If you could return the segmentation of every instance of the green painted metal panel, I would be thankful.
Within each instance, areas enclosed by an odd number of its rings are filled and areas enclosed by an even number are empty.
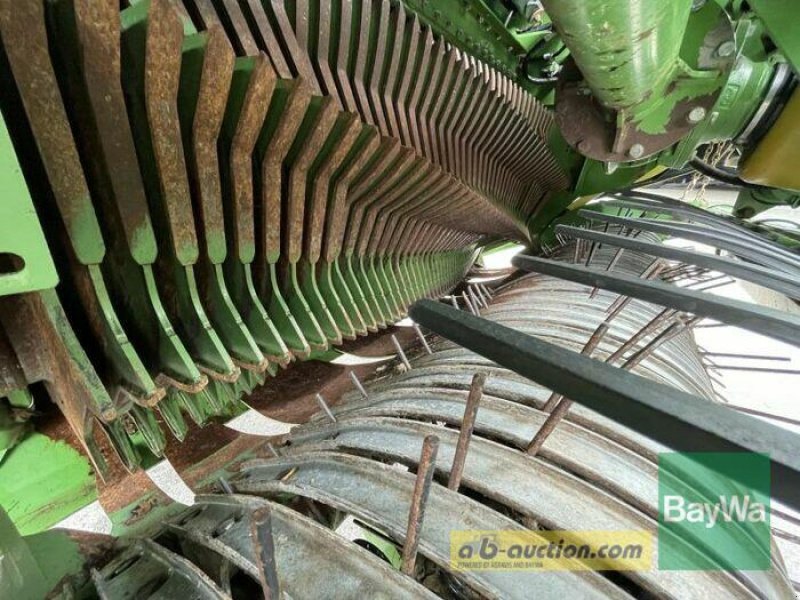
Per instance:
[[[93,470],[85,456],[63,441],[55,441],[40,433],[31,433],[7,453],[0,466],[0,503],[21,534],[26,535],[45,530],[96,499],[97,495]]]
[[[54,287],[58,281],[57,274],[12,143],[4,119],[0,116],[0,193],[3,197],[0,201],[0,295],[13,294],[41,290]]]

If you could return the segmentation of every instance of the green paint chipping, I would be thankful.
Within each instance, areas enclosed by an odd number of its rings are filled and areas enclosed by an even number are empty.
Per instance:
[[[96,499],[97,493],[93,472],[88,461],[80,454],[65,442],[52,440],[43,434],[32,433],[8,452],[0,466],[0,504],[23,536],[43,531]]]

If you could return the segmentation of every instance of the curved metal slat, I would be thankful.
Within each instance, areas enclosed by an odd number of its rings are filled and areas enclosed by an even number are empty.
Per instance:
[[[275,544],[275,563],[281,590],[294,598],[337,598],[354,597],[377,598],[436,598],[433,594],[410,578],[401,575],[380,559],[301,514],[279,504],[255,497],[234,495],[222,496],[197,496],[195,506],[169,524],[170,529],[181,537],[205,548],[231,562],[255,579],[259,577],[254,548],[250,535],[250,516],[254,511],[267,508],[270,512],[272,533]]]
[[[384,531],[397,540],[405,539],[406,523],[415,477],[398,469],[362,458],[327,452],[267,461],[252,461],[243,467],[242,478],[232,482],[237,491],[270,495],[284,493],[292,493],[311,498],[352,514],[372,526]],[[542,598],[558,598],[566,595],[591,598],[628,598],[627,594],[597,573],[591,572],[524,571],[520,572],[488,571],[458,572],[458,578],[480,593],[490,598],[528,598],[534,588]],[[434,483],[427,503],[420,541],[420,553],[449,571],[450,532],[454,530],[493,530],[497,529],[526,530],[521,525],[478,503]]]
[[[542,461],[488,440],[474,438],[470,445],[463,474],[462,485],[527,516],[534,518],[538,524],[546,529],[578,532],[595,530],[638,530],[650,533],[654,541],[657,530],[657,522],[584,481]],[[363,418],[341,422],[322,431],[293,434],[291,452],[304,452],[306,445],[346,451],[355,450],[406,463],[416,463],[424,436],[435,435],[439,438],[439,450],[436,461],[437,470],[449,475],[459,436],[456,432],[432,425],[389,418]],[[729,597],[750,597],[750,593],[741,587],[749,582],[750,592],[767,591],[768,595],[779,597],[783,591],[782,580],[772,572],[739,573],[742,583],[731,576],[697,571],[673,571],[656,569],[626,573],[630,579],[656,595],[686,598],[705,598],[709,585]],[[698,539],[674,540],[681,545],[683,554],[690,556],[700,552],[713,557],[721,548],[710,547]],[[656,489],[650,491],[657,497]],[[662,531],[658,535],[670,535]]]
[[[420,324],[472,349],[521,374],[537,381],[551,389],[678,451],[749,451],[770,454],[774,497],[796,507],[800,506],[800,457],[797,453],[797,436],[786,431],[695,396],[646,379],[497,324],[428,300],[421,300],[412,307],[411,317]]]

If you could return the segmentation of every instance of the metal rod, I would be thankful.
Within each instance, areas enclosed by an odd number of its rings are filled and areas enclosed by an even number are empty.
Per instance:
[[[723,273],[719,275],[703,279],[690,283],[684,286],[688,288],[698,286],[716,281],[725,280],[730,280],[729,276]]]
[[[800,420],[793,419],[786,417],[752,409],[735,405],[725,404],[730,408],[739,412],[756,416],[758,416],[782,422],[793,425],[800,426]]]
[[[480,286],[476,284],[472,286],[472,287],[481,300],[484,307],[488,309],[489,303],[489,299],[484,293]]]
[[[659,234],[673,235],[679,238],[695,241],[727,251],[757,263],[765,267],[778,270],[796,277],[800,274],[800,258],[794,255],[784,255],[779,253],[773,248],[768,249],[755,243],[750,239],[745,240],[728,232],[722,232],[709,226],[704,226],[685,223],[676,224],[669,222],[652,220],[626,219],[602,213],[580,209],[578,215],[591,220],[622,224]]]
[[[526,448],[526,453],[531,456],[535,456],[539,451],[549,436],[565,416],[572,405],[572,401],[560,395],[561,400],[542,425]]]
[[[692,265],[681,265],[678,267],[665,271],[662,275],[662,279],[666,282],[675,283],[689,279],[693,279],[701,277],[707,274],[710,270],[702,268],[699,268]]]
[[[679,318],[660,333],[644,347],[639,350],[620,367],[628,370],[632,369],[640,363],[661,345],[687,330],[691,328],[700,319],[696,317],[684,322]]]
[[[730,285],[737,282],[734,280],[730,280],[722,282],[702,288],[694,288],[694,291],[700,292],[704,292],[709,290],[718,288]],[[706,283],[704,282],[697,282],[700,283]],[[685,286],[688,287],[690,286]]]
[[[476,373],[473,377],[468,395],[458,441],[448,482],[448,488],[454,491],[458,491],[462,477],[467,454],[473,431],[479,405],[487,377],[486,373]]]
[[[771,530],[773,534],[777,537],[781,538],[794,543],[800,545],[800,537],[776,528],[772,527]]]
[[[612,258],[606,266],[604,271],[611,271],[616,265],[623,255],[624,249],[619,247],[614,254]],[[589,296],[590,300],[594,298],[599,290],[598,286],[594,286],[591,291]]]
[[[323,397],[320,393],[316,393],[316,399],[318,403],[322,409],[333,423],[337,423],[337,420],[331,411]]]
[[[597,250],[597,246],[596,242],[591,242],[588,254],[584,264],[587,268],[591,266],[591,262]]]
[[[423,524],[425,508],[432,484],[439,443],[438,437],[434,435],[429,435],[424,438],[418,466],[416,479],[409,510],[407,530],[402,556],[401,571],[408,575],[413,575],[415,568],[418,549],[420,532]]]
[[[459,306],[455,295],[451,295],[450,298],[451,304],[453,307],[453,308],[457,309],[461,308]]]
[[[271,518],[271,511],[266,507],[261,507],[251,512],[251,525],[250,530],[255,560],[264,600],[281,599],[280,583],[277,572]]]
[[[771,514],[796,525],[800,525],[800,517],[793,515],[787,513],[774,506],[770,506],[770,512]]]
[[[472,287],[468,285],[466,292],[469,296],[472,301],[474,306],[479,310],[484,307],[483,301],[477,297]]]
[[[592,353],[609,329],[610,324],[610,320],[608,319],[597,327],[581,350],[582,355],[588,356]],[[551,412],[563,397],[559,394],[553,392],[545,404],[542,410],[545,412]]]
[[[781,374],[796,375],[800,374],[800,370],[792,369],[786,369],[763,367],[755,367],[731,365],[715,365],[715,368],[719,370],[737,371],[758,372],[776,374]]]
[[[721,405],[604,363],[494,322],[426,300],[420,300],[411,307],[411,317],[422,325],[454,342],[487,358],[504,367],[577,401],[594,411],[677,451],[691,452],[761,452],[769,455],[774,498],[795,508],[800,506],[800,457],[796,451],[798,436],[793,433],[750,416],[740,414]],[[744,475],[732,474],[733,479],[744,482]]]
[[[596,285],[617,293],[634,296],[642,300],[685,311],[731,324],[800,347],[800,317],[773,309],[724,297],[686,289],[660,282],[644,281],[638,278],[617,274],[613,275],[582,267],[529,256],[517,256],[511,262],[520,269],[557,277],[586,285]]]
[[[473,303],[470,298],[466,291],[462,295],[465,303],[469,309],[471,313],[477,316],[479,315],[479,311]]]
[[[428,355],[433,355],[432,350],[418,324],[414,323],[413,328],[417,336],[420,340],[425,350]]]
[[[634,299],[630,296],[620,295],[609,307],[606,312],[609,314],[607,320],[614,318]],[[664,263],[658,257],[644,270],[640,276],[643,279],[651,280],[656,278],[661,274],[665,267]]]
[[[368,399],[369,395],[358,378],[355,372],[351,370],[349,375],[354,385],[364,399]]]
[[[407,369],[411,370],[412,367],[409,361],[404,352],[404,351],[397,338],[396,335],[392,334],[391,339],[396,350],[402,362]]]
[[[663,322],[673,316],[677,311],[668,308],[663,310],[658,314],[638,331],[626,342],[619,347],[605,362],[613,363],[616,360],[621,357],[629,350],[635,346],[641,339],[657,329]]]
[[[267,446],[273,456],[277,458],[281,456],[280,452],[276,449],[272,443],[267,443]]]
[[[234,490],[228,481],[224,477],[220,477],[218,481],[224,493],[229,495],[234,494]]]
[[[729,353],[719,352],[713,352],[705,350],[700,350],[700,354],[708,356],[731,358],[772,361],[791,362],[791,357],[785,356],[763,355]]]

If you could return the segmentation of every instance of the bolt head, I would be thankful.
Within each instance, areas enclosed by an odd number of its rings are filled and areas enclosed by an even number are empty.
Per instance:
[[[705,108],[699,106],[691,109],[688,115],[688,122],[695,124],[701,122],[706,116],[706,112]]]
[[[718,46],[716,52],[718,56],[723,57],[728,57],[732,56],[735,52],[736,48],[735,42],[729,40],[722,43]]]
[[[634,143],[630,148],[628,152],[629,157],[636,159],[640,158],[644,155],[645,149],[643,145],[639,143]]]

